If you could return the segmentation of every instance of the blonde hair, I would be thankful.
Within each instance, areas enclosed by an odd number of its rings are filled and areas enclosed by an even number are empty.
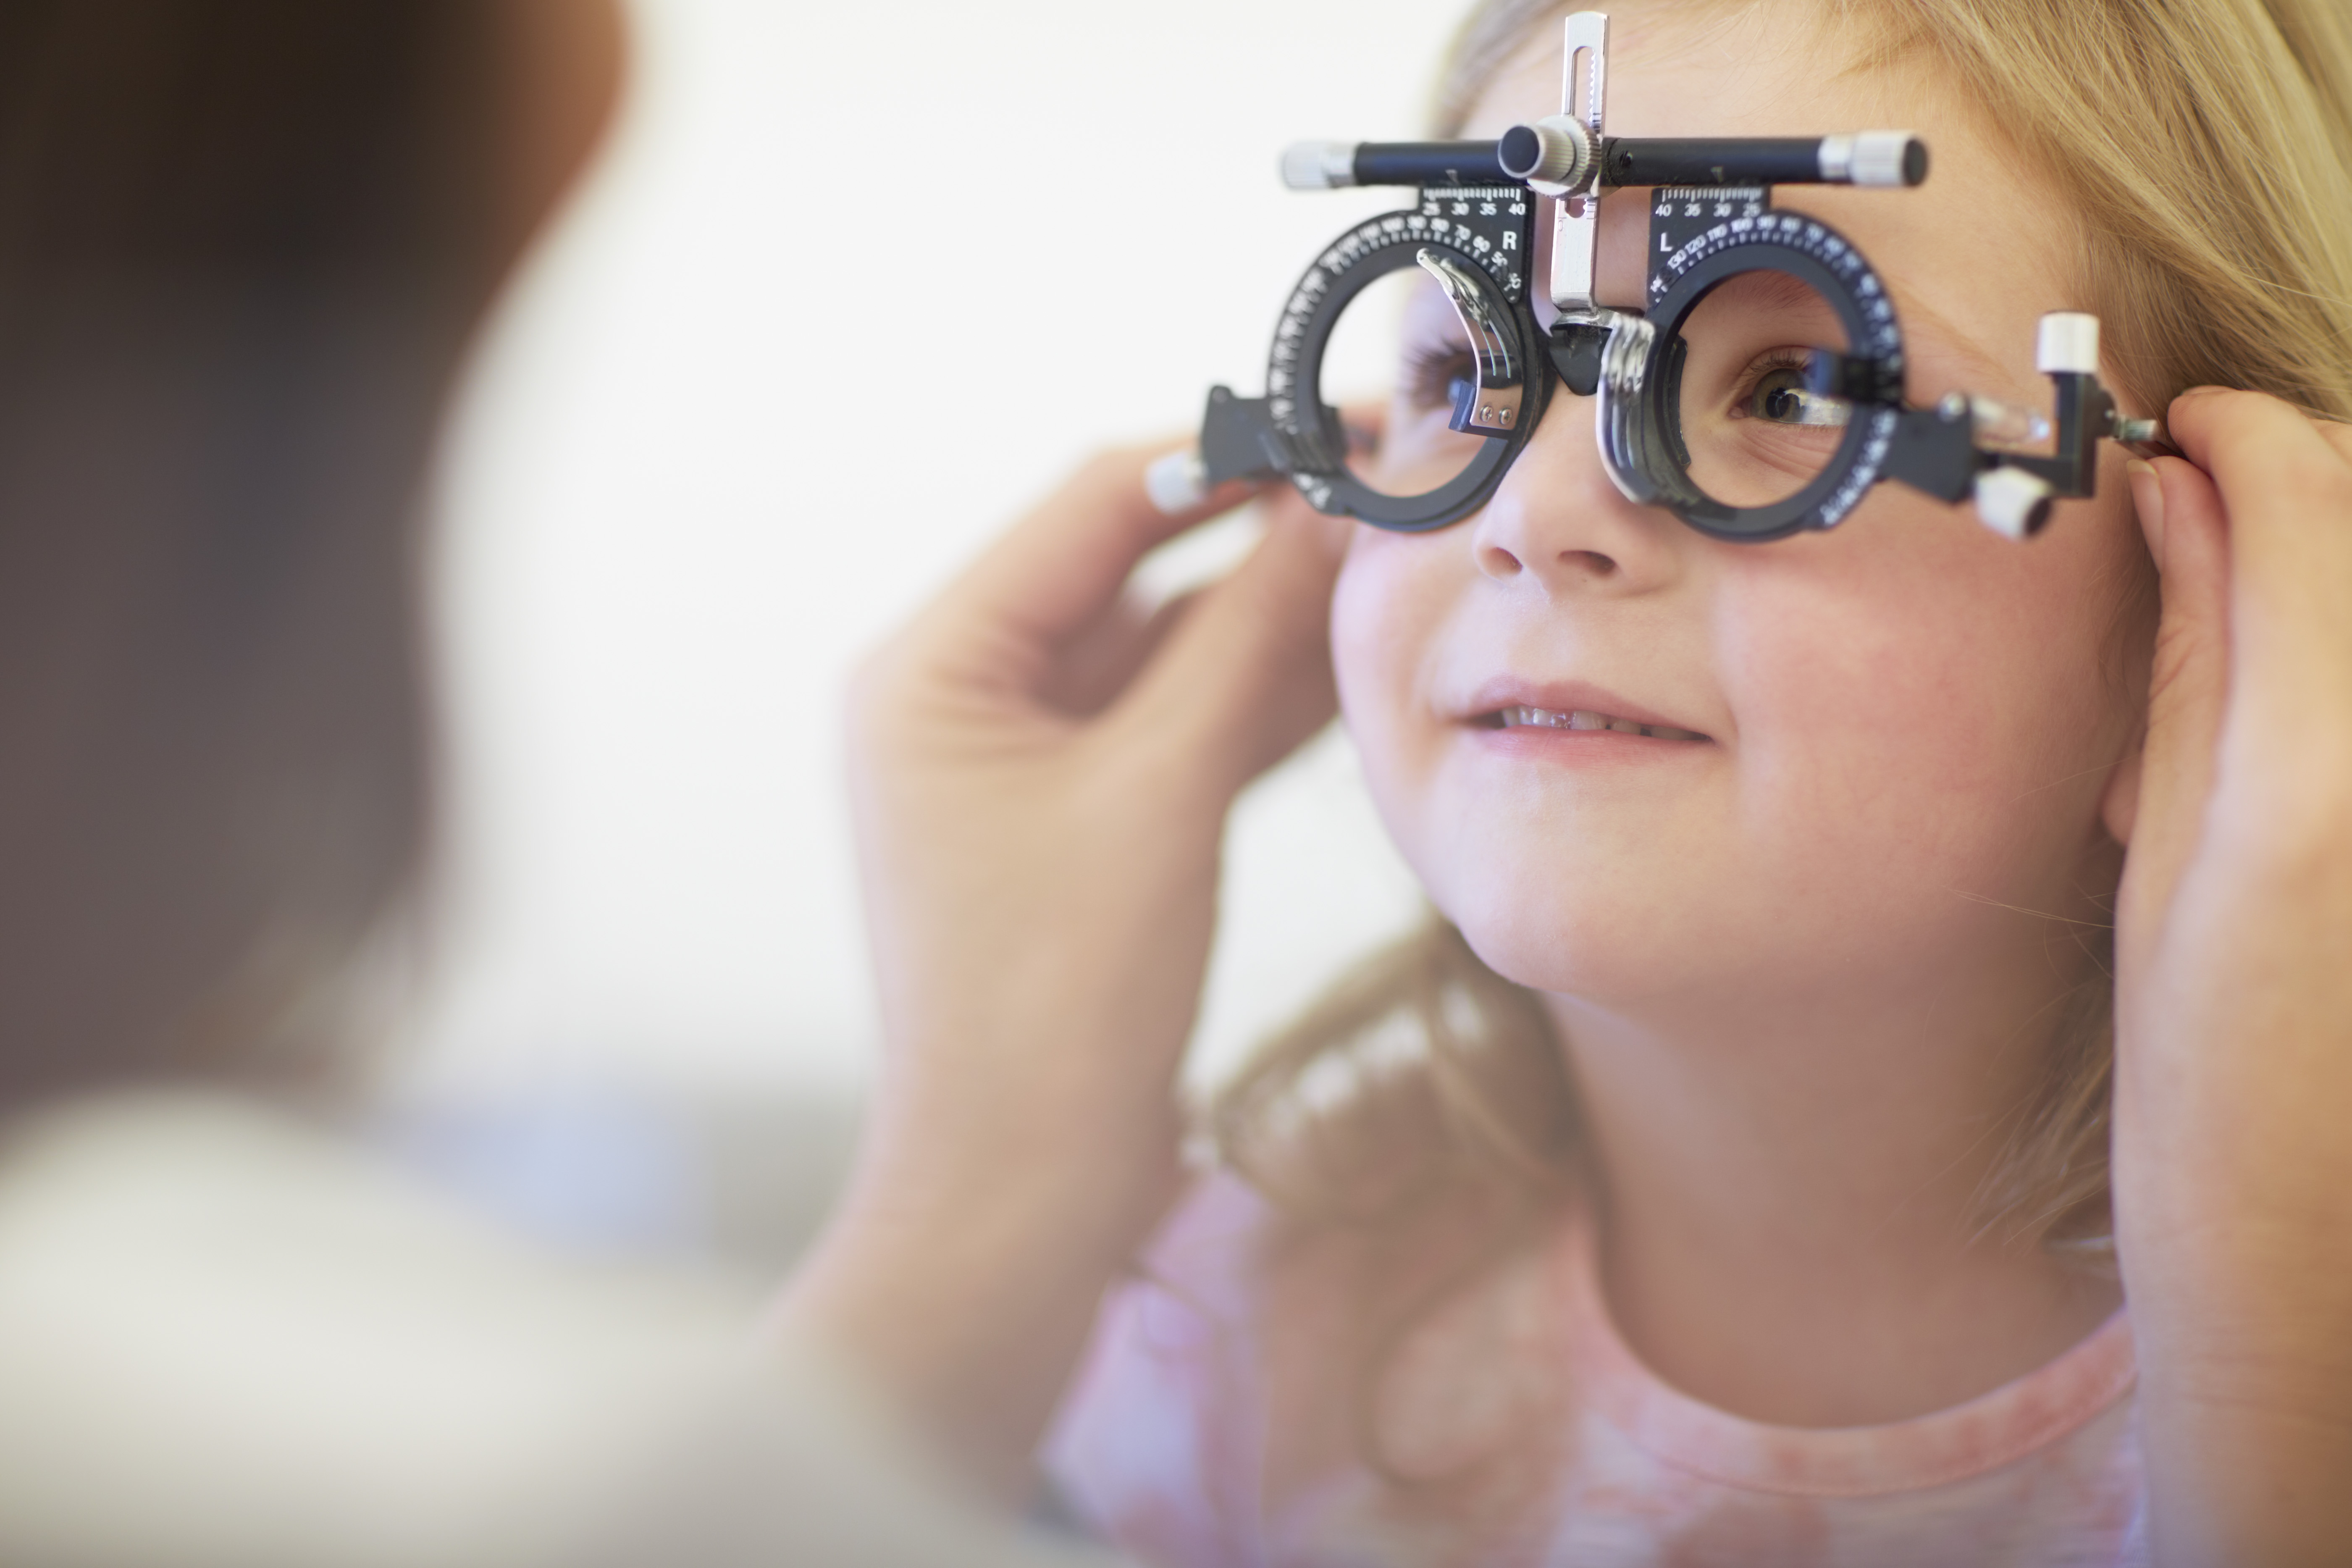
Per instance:
[[[1860,42],[1854,70],[1927,67],[2014,147],[2081,220],[2080,294],[2105,319],[2106,356],[2122,388],[2152,409],[2192,384],[2223,384],[2269,392],[2321,416],[2352,418],[2352,5],[2329,0],[1838,0],[1814,17]],[[1486,968],[1454,930],[1437,922],[1368,963],[1297,1025],[1268,1043],[1212,1106],[1211,1121],[1224,1158],[1303,1226],[1392,1224],[1463,1199],[1501,1236],[1523,1235],[1571,1184],[1578,1152],[1574,1100],[1559,1047],[1534,998]],[[2107,1131],[2112,1040],[2107,932],[2084,942],[2083,979],[2052,1021],[2042,1086],[2015,1114],[1979,1203],[1986,1226],[2015,1240],[2108,1258]],[[1481,0],[1461,28],[1436,94],[1436,133],[1455,135],[1497,73],[1570,6],[1549,0]],[[2143,573],[2116,610],[2116,657],[2141,647],[2153,609],[2153,573]],[[1685,14],[1732,13],[1755,0],[1659,0]]]

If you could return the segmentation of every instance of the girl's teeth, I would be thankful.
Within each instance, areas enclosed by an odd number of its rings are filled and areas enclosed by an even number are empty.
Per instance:
[[[1503,727],[1543,727],[1583,731],[1608,731],[1665,739],[1696,741],[1705,738],[1694,732],[1665,726],[1645,726],[1634,721],[1588,710],[1573,710],[1565,713],[1529,707],[1512,707],[1501,710]]]

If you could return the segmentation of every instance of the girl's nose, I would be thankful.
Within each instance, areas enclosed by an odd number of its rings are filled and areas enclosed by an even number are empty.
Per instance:
[[[1474,556],[1481,573],[1498,583],[1528,582],[1553,598],[1581,593],[1639,594],[1667,586],[1681,574],[1691,539],[1688,530],[1668,512],[1631,503],[1607,477],[1592,434],[1591,401],[1558,394],[1541,426],[1486,509],[1472,521]]]

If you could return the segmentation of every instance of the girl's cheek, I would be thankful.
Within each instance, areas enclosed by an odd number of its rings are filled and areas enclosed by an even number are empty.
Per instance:
[[[1811,854],[1866,858],[1906,875],[1997,886],[2051,863],[2075,837],[2116,742],[2115,699],[2099,657],[2109,616],[2095,519],[2075,519],[2075,534],[2021,546],[1969,532],[1921,509],[1886,505],[1883,537],[1851,541],[1871,548],[1754,557],[1740,592],[1725,595],[1717,622],[1722,670],[1735,708],[1744,714],[1748,787],[1811,808],[1789,814],[1813,825]]]
[[[1382,729],[1379,696],[1390,685],[1388,664],[1393,658],[1398,637],[1395,625],[1402,620],[1397,570],[1370,530],[1358,528],[1334,587],[1330,628],[1332,660],[1342,715],[1360,750],[1369,751]]]
[[[1444,536],[1407,536],[1363,527],[1358,530],[1335,586],[1331,620],[1332,658],[1341,714],[1359,752],[1368,783],[1393,835],[1410,837],[1408,801],[1433,756],[1436,726],[1423,688],[1444,613],[1444,576],[1440,559]]]

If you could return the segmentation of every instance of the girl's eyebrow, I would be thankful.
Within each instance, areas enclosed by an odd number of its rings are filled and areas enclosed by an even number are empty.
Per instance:
[[[1783,310],[1814,308],[1825,310],[1829,309],[1827,302],[1814,288],[1790,274],[1769,268],[1741,275],[1735,280],[1745,298],[1743,302],[1754,308],[1767,310]]]
[[[1916,328],[1926,327],[1927,340],[1939,354],[1962,361],[1962,378],[1999,384],[2011,378],[2013,371],[1980,347],[1939,312],[1898,286],[1890,284],[1906,339],[1917,340]],[[1741,275],[1732,281],[1740,289],[1740,306],[1766,311],[1829,307],[1813,287],[1787,273],[1767,268]]]

